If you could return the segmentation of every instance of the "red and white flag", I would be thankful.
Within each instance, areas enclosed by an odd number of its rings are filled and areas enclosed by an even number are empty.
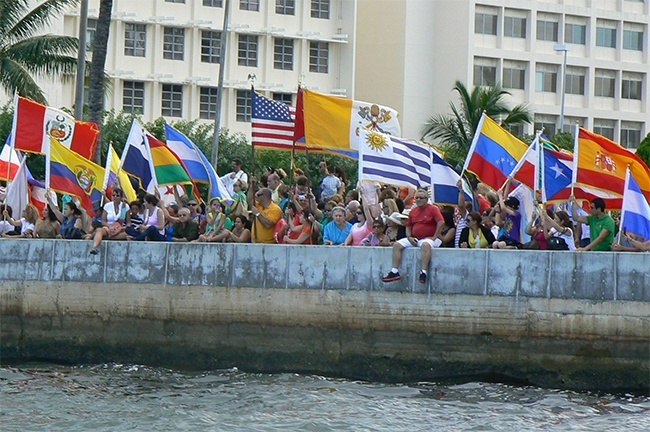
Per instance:
[[[50,143],[50,137],[57,139],[62,144],[87,159],[92,159],[98,139],[99,130],[94,123],[77,121],[70,115],[63,111],[43,105],[25,98],[16,96],[15,101],[15,106],[12,135],[13,147],[18,150],[35,153],[47,153]]]
[[[16,151],[8,144],[5,144],[0,155],[0,179],[8,182],[13,180],[20,167],[20,158]]]

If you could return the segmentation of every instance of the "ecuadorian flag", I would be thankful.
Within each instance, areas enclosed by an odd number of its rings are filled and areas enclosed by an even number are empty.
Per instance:
[[[82,206],[90,215],[93,211],[93,204],[101,203],[103,181],[105,173],[104,168],[85,158],[61,144],[58,140],[52,138],[47,158],[46,189],[50,188],[58,192],[75,196],[80,200]]]
[[[512,173],[518,162],[525,154],[528,146],[498,124],[484,113],[480,120],[464,165],[463,169],[472,172],[484,183],[497,190],[501,188],[507,179]]]

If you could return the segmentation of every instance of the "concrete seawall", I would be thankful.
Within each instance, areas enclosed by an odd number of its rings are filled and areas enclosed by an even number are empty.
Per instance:
[[[417,283],[418,250],[406,250],[402,267],[403,281],[383,285],[378,278],[390,269],[390,248],[367,248],[106,242],[98,256],[89,256],[89,241],[0,240],[1,355],[3,359],[40,359],[71,362],[133,362],[192,369],[236,367],[259,371],[297,371],[384,381],[435,380],[474,377],[502,377],[544,386],[594,390],[650,392],[650,254],[461,250],[435,250],[428,285]]]

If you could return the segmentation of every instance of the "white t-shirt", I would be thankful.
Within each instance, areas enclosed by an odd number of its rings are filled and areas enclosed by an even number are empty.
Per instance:
[[[29,230],[33,231],[35,227],[35,224],[27,221],[24,217],[20,219],[21,223],[21,234],[22,234]]]
[[[554,227],[551,227],[549,231],[550,232],[552,236],[556,237],[563,238],[567,244],[569,248],[569,250],[575,250],[576,248],[572,230],[569,228],[565,228],[565,232],[563,233],[558,232]]]
[[[126,219],[126,214],[129,208],[127,204],[121,202],[117,211],[115,210],[115,206],[113,200],[104,205],[104,209],[107,215],[107,223],[110,224],[115,222],[121,219]]]
[[[0,234],[5,234],[13,231],[15,227],[8,222],[9,221],[0,220]]]
[[[222,177],[221,178],[226,188],[231,196],[235,195],[233,187],[235,183],[239,180],[244,181],[242,182],[248,183],[248,176],[242,169],[235,174],[234,178],[230,176],[235,172],[232,172]]]

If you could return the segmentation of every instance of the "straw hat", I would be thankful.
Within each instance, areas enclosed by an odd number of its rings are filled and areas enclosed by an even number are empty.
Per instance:
[[[404,222],[407,218],[407,216],[397,212],[393,212],[387,219],[399,225],[404,225]]]

